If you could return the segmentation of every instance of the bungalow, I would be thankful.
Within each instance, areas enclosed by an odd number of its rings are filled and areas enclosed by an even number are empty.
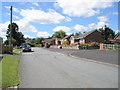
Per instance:
[[[91,31],[85,33],[78,36],[71,36],[70,41],[71,41],[70,44],[75,44],[77,42],[81,44],[88,43],[97,42],[98,43],[102,43],[103,42],[103,38],[99,31],[95,30]]]
[[[61,40],[61,44],[68,44],[69,45],[71,41],[70,40],[71,36],[74,36],[74,34],[69,34],[71,35],[66,36]]]
[[[119,39],[120,41],[120,33],[117,33],[114,38],[115,39]]]
[[[46,39],[41,42],[45,45],[47,43],[53,45],[55,45],[55,39]]]
[[[120,33],[117,33],[114,38],[115,42],[120,42]]]

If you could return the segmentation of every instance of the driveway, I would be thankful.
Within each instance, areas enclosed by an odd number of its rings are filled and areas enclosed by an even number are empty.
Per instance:
[[[68,55],[72,55],[78,57],[78,58],[82,58],[89,59],[97,61],[102,62],[113,64],[119,65],[118,64],[118,52],[116,51],[111,51],[99,50],[95,49],[91,50],[83,50],[69,49],[61,49],[53,48],[49,48],[48,50],[61,53]],[[119,53],[120,55],[120,52]]]
[[[73,58],[69,57],[66,55],[54,52],[49,51],[45,49],[39,48],[33,48],[34,52],[27,52],[23,53],[22,59],[20,62],[20,78],[21,82],[20,84],[20,88],[118,88],[118,69],[114,67],[112,67],[105,65],[94,63],[86,61],[80,60]]]

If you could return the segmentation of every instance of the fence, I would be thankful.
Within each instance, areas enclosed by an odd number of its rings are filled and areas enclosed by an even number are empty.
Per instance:
[[[103,44],[103,48],[105,49],[116,50],[120,50],[120,45],[116,44]]]
[[[8,53],[10,49],[11,50],[14,48],[12,47],[7,46],[3,44],[2,45],[2,53]]]

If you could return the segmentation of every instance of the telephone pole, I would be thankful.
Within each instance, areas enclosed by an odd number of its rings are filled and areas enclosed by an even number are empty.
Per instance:
[[[10,53],[12,53],[12,5],[10,8],[10,40],[9,44],[11,45],[9,45],[10,49]]]

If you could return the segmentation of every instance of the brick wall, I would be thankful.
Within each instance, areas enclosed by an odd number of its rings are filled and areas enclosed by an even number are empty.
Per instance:
[[[102,43],[103,41],[102,34],[101,36],[100,32],[96,31],[92,33],[85,38],[85,43],[89,43],[94,42]]]

